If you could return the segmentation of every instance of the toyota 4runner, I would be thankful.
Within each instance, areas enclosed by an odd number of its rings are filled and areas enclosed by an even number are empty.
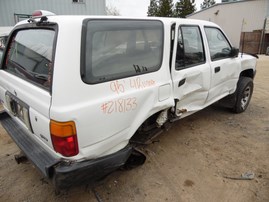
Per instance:
[[[0,71],[0,99],[5,111],[1,113],[1,122],[3,126],[29,160],[48,178],[52,180],[56,187],[63,188],[75,183],[98,180],[113,171],[121,167],[144,162],[142,155],[136,148],[137,145],[146,143],[174,122],[221,100],[236,113],[245,111],[250,101],[253,90],[253,81],[255,74],[256,58],[246,54],[238,54],[238,49],[233,48],[227,37],[218,25],[210,22],[196,20],[167,18],[131,18],[104,16],[42,16],[23,21],[16,25],[9,36],[3,56]]]

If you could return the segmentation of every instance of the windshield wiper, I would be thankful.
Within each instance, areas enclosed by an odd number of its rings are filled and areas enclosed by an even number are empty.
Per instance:
[[[33,72],[29,70],[15,62],[10,60],[10,62],[12,62],[13,63],[15,67],[14,66],[14,71],[15,71],[21,75],[22,75],[27,78],[30,76],[43,81],[48,81],[48,75],[44,74],[40,74],[40,73]]]

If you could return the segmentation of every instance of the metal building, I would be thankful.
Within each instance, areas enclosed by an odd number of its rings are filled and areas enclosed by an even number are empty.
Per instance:
[[[269,25],[268,21],[269,11],[269,0],[242,0],[240,1],[223,1],[208,8],[197,12],[186,17],[192,19],[199,19],[211,21],[221,26],[235,47],[240,47],[241,51],[252,53],[264,53],[269,45]]]
[[[47,10],[59,15],[105,15],[106,0],[0,0],[0,26],[14,26],[16,21],[26,18],[30,15],[36,10]]]

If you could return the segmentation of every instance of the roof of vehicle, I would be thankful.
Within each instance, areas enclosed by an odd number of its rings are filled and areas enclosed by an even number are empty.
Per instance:
[[[197,24],[207,26],[215,26],[219,27],[216,24],[208,21],[191,19],[177,18],[157,17],[135,17],[115,16],[94,16],[76,15],[56,15],[52,16],[47,16],[49,22],[63,23],[70,22],[70,23],[81,22],[85,19],[116,19],[135,20],[159,20],[163,22],[164,24],[169,25],[175,22],[178,22],[182,24]],[[28,20],[26,20],[19,22],[17,25],[28,23]],[[37,22],[38,21],[41,19],[36,17],[34,18]]]

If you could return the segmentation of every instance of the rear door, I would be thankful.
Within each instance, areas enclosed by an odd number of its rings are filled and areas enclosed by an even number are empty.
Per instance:
[[[201,28],[197,25],[181,25],[177,27],[176,36],[176,42],[174,51],[175,53],[171,71],[172,73],[174,92],[174,98],[178,101],[176,106],[178,115],[191,113],[201,109],[204,105],[208,95],[208,91],[210,86],[210,66],[206,61],[204,44],[202,37]]]
[[[29,131],[29,135],[34,135],[51,147],[51,143],[49,134],[49,112],[51,100],[52,71],[53,51],[54,42],[56,37],[56,32],[52,25],[51,29],[40,26],[39,27],[31,28],[24,27],[23,29],[15,30],[11,35],[8,45],[7,45],[0,71],[0,99],[6,111],[10,113],[10,115]]]

